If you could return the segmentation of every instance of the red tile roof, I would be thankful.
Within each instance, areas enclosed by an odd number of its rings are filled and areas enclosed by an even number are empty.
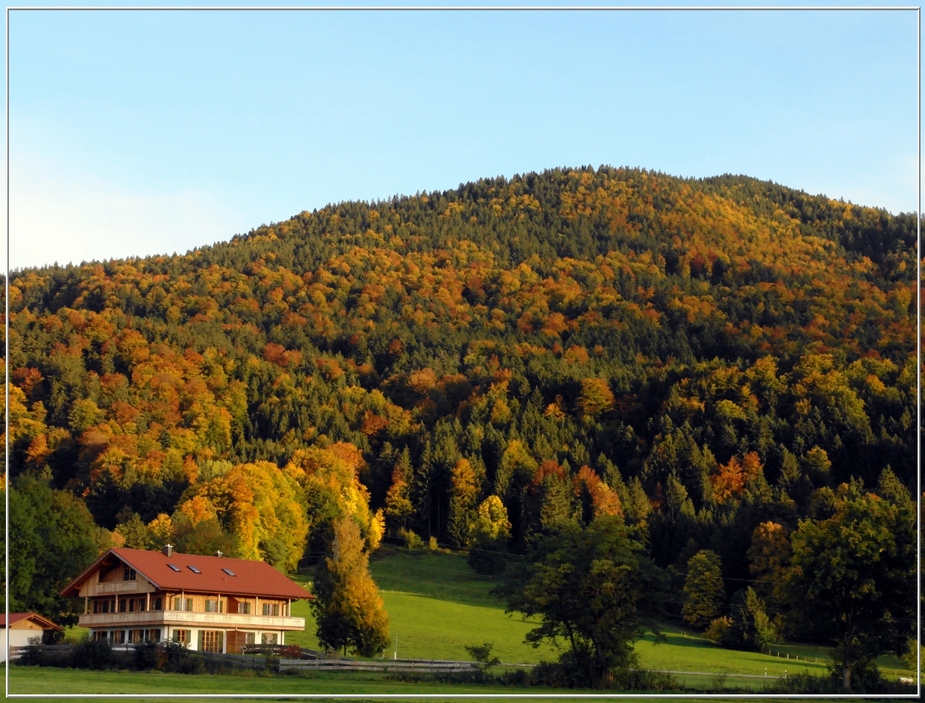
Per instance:
[[[185,554],[175,552],[169,557],[162,552],[122,548],[113,548],[103,555],[61,592],[62,596],[77,595],[80,584],[95,572],[101,563],[112,555],[136,571],[138,578],[145,578],[161,590],[173,590],[180,591],[296,599],[314,599],[311,594],[270,565],[264,562],[222,557]],[[179,571],[172,570],[168,564],[174,565]],[[199,573],[192,571],[191,566],[197,568]],[[227,574],[223,569],[230,571],[234,576]]]
[[[8,622],[5,613],[0,613],[0,628],[6,628],[8,624],[11,626],[23,620],[33,620],[44,629],[59,630],[63,629],[52,621],[38,614],[30,612],[24,613],[10,613]]]

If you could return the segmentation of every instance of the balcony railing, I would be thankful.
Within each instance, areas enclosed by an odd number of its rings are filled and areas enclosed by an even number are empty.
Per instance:
[[[141,582],[136,580],[132,581],[123,581],[99,583],[94,584],[94,595],[125,593],[143,593],[148,589],[139,588]]]
[[[221,613],[165,610],[167,611],[144,611],[113,613],[92,613],[82,614],[79,619],[79,626],[91,628],[116,627],[151,627],[163,625],[183,626],[181,625],[202,626],[217,629],[251,628],[273,630],[305,630],[305,619],[298,617],[264,616],[260,615],[231,613]]]

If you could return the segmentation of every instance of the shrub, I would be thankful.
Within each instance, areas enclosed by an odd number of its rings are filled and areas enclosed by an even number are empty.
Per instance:
[[[704,634],[705,637],[716,643],[720,643],[728,639],[733,626],[733,622],[731,618],[727,616],[722,616],[711,621]]]
[[[401,527],[398,532],[399,537],[404,541],[406,548],[413,550],[419,550],[423,549],[423,540],[415,532]]]
[[[152,670],[158,668],[160,657],[159,645],[155,642],[144,642],[133,647],[133,661],[135,669],[141,671]]]
[[[98,670],[102,670],[115,667],[116,657],[108,640],[93,640],[85,639],[76,645],[71,653],[70,664],[73,668],[78,668]]]
[[[28,666],[38,666],[45,665],[47,657],[40,637],[33,637],[28,639],[28,644],[17,661],[18,664]]]
[[[493,642],[486,642],[481,645],[465,645],[465,649],[472,659],[479,664],[479,670],[484,672],[502,662],[498,657],[492,657],[491,654],[493,647]]]

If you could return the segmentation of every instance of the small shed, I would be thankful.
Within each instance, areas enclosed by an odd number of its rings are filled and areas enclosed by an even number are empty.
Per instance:
[[[0,613],[0,662],[6,661],[10,647],[26,647],[29,643],[29,639],[35,637],[42,637],[45,632],[60,631],[64,629],[40,614],[31,613],[10,613],[8,618],[4,613]]]

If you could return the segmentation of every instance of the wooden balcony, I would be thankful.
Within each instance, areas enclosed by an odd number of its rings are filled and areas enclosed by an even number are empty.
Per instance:
[[[185,626],[215,629],[245,629],[301,631],[305,629],[305,619],[298,617],[265,616],[249,614],[182,611],[153,611],[145,611],[110,613],[90,613],[80,615],[79,626],[90,628],[146,628],[168,626]]]
[[[81,590],[81,595],[90,597],[108,595],[135,594],[143,594],[154,590],[147,581],[139,580],[133,580],[131,581],[122,581],[91,583],[85,585]]]

